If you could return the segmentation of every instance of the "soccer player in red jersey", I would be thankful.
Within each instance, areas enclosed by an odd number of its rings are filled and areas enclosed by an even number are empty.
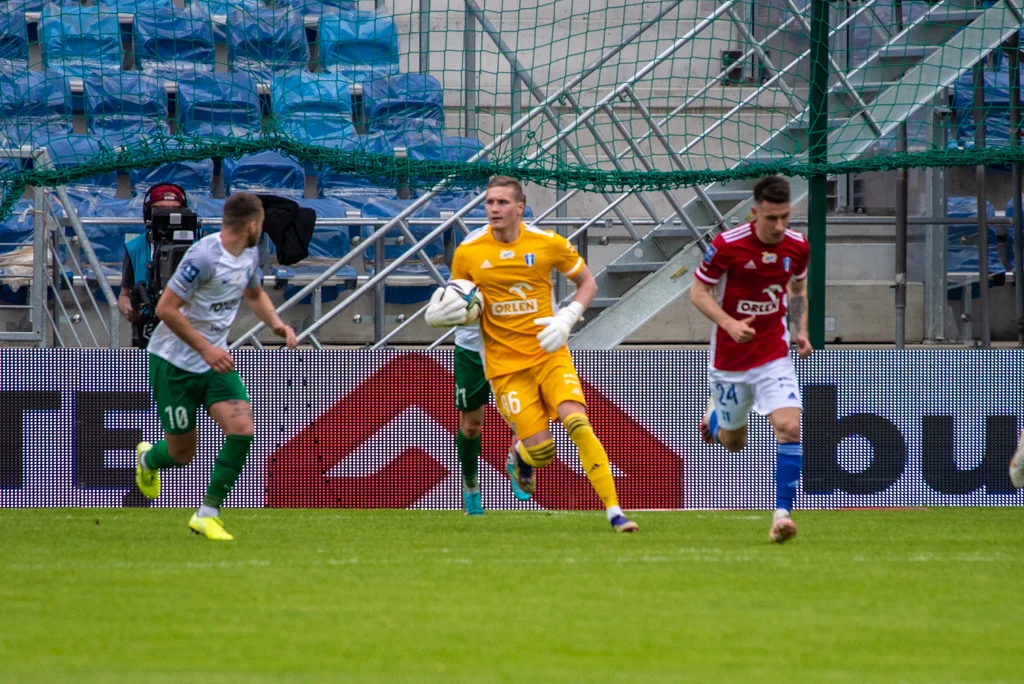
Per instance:
[[[808,337],[806,278],[810,246],[803,235],[790,229],[790,186],[786,179],[777,176],[762,178],[754,187],[753,221],[716,236],[704,256],[691,289],[691,302],[715,324],[711,336],[708,378],[711,397],[700,427],[702,439],[709,444],[718,443],[735,453],[746,447],[748,414],[752,408],[769,419],[778,442],[776,469],[777,502],[770,534],[771,542],[783,543],[797,535],[791,514],[801,469],[802,454],[800,438],[802,401],[794,366],[789,354],[790,342],[787,309],[796,325],[796,346],[800,358],[807,358],[813,350]]]

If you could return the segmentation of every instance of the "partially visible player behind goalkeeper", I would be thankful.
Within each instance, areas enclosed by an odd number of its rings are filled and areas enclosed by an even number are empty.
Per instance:
[[[149,378],[165,438],[154,445],[144,441],[137,446],[136,484],[145,497],[156,500],[160,492],[160,469],[185,468],[195,457],[197,448],[196,415],[199,406],[203,406],[225,434],[225,441],[218,453],[203,503],[188,523],[191,531],[214,540],[232,540],[219,518],[219,508],[235,484],[246,462],[254,435],[251,401],[227,349],[227,337],[243,298],[254,314],[284,340],[289,348],[297,346],[294,330],[280,320],[268,295],[262,290],[258,248],[264,216],[261,200],[253,194],[238,193],[225,200],[221,232],[204,237],[189,248],[161,296],[155,311],[161,320],[149,343]]]
[[[616,532],[634,532],[639,528],[621,511],[606,451],[594,433],[587,416],[581,385],[566,344],[572,329],[597,292],[597,284],[580,255],[566,239],[554,233],[526,226],[522,221],[526,198],[520,184],[510,177],[497,176],[489,183],[485,200],[489,225],[470,233],[454,253],[452,278],[470,280],[480,288],[485,304],[481,319],[484,369],[502,415],[520,439],[513,448],[514,476],[522,491],[532,494],[536,486],[534,470],[552,463],[557,453],[548,420],[560,419],[577,448],[585,473],[605,506],[609,522]],[[573,302],[555,314],[552,299],[551,270],[556,269],[574,282],[577,288]],[[466,323],[466,310],[445,310],[435,301],[428,310],[428,320],[439,327]]]
[[[482,339],[478,323],[458,327],[455,334],[454,367],[455,395],[455,406],[459,413],[459,420],[456,447],[462,478],[463,509],[466,516],[484,515],[479,475],[479,461],[482,450],[482,432],[485,416],[485,409],[491,397],[490,386],[485,375],[483,362],[481,358]],[[437,322],[443,315],[439,300],[445,288],[438,288],[432,298],[433,305],[428,311],[427,322],[436,327],[449,327]],[[509,475],[514,496],[521,501],[527,501],[532,497],[520,488],[514,477],[514,461],[511,450],[506,468]]]

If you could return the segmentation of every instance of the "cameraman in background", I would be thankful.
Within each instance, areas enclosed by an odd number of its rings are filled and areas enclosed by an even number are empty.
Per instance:
[[[139,316],[132,303],[132,293],[137,284],[148,284],[148,266],[152,257],[152,246],[148,239],[148,225],[146,232],[135,237],[126,244],[126,252],[123,261],[121,287],[118,299],[118,310],[130,322],[138,322]],[[148,222],[151,216],[151,211],[153,207],[187,208],[187,198],[182,188],[173,184],[158,184],[150,189],[146,196],[143,208],[143,217]]]

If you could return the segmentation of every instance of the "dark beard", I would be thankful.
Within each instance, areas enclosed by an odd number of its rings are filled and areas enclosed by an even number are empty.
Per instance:
[[[247,247],[251,248],[257,246],[261,235],[249,235],[247,241]]]

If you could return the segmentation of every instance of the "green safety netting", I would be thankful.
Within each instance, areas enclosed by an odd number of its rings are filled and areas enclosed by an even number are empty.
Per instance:
[[[805,176],[922,166],[1004,164],[1024,159],[1009,121],[1013,50],[1022,21],[1015,3],[836,1],[820,5],[829,38],[813,42],[812,4],[805,0],[660,1],[614,0],[373,2],[345,0],[192,0],[113,0],[89,3],[0,2],[0,149],[46,148],[52,164],[0,157],[3,217],[28,186],[74,185],[114,193],[118,171],[136,180],[143,170],[206,160],[237,162],[269,150],[336,187],[424,189],[442,180],[453,190],[477,189],[491,174],[502,173],[545,186],[595,191],[663,190],[776,173]],[[821,111],[828,138],[815,157],[808,155],[812,111]],[[295,171],[267,163],[262,182],[272,189],[286,171],[293,188]],[[983,109],[985,141],[977,141],[973,123]],[[222,174],[240,166],[226,162]]]

